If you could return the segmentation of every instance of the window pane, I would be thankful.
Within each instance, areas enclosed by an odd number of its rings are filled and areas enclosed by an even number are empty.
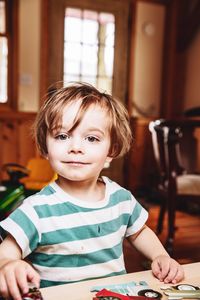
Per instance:
[[[7,40],[8,39],[4,37],[0,37],[0,103],[3,103],[7,102],[7,73],[8,55]]]
[[[104,59],[105,65],[105,72],[107,76],[111,77],[113,73],[114,54],[114,24],[112,23],[113,24],[109,23],[111,24],[107,24],[106,29],[105,46],[105,52],[104,56],[105,60]]]
[[[5,15],[6,17],[5,8],[5,2],[0,1],[0,33],[4,34],[6,30],[6,25],[5,27],[6,22],[6,18]]]
[[[83,43],[90,44],[97,44],[98,42],[98,30],[99,26],[97,20],[91,20],[83,19],[82,23],[83,25],[83,35],[82,39]],[[95,13],[94,11],[95,15],[98,15]]]
[[[70,73],[74,75],[79,75],[80,73],[80,61],[78,61],[66,60],[64,72],[66,73]]]
[[[108,23],[106,26],[106,37],[105,44],[110,47],[114,46],[114,23]]]
[[[82,48],[80,44],[78,43],[65,43],[64,50],[64,59],[71,60],[81,60],[81,56]]]
[[[81,33],[82,35],[81,28],[81,20],[77,18],[71,17],[67,17],[65,20],[65,28],[67,28],[67,30],[65,30],[65,41],[69,41],[73,42],[75,41],[79,42],[81,39]]]
[[[68,8],[65,10],[64,31],[64,80],[65,82],[73,77],[79,77],[79,80],[86,81],[105,90],[110,93],[112,93],[113,63],[114,61],[114,45],[115,23],[114,15],[107,13],[100,13],[96,11],[88,10],[83,10],[72,8]]]
[[[64,84],[67,84],[69,82],[76,81],[80,81],[81,80],[79,75],[65,74],[64,75]]]
[[[98,60],[97,53],[98,47],[94,45],[95,46],[92,46],[84,45],[82,51],[82,65],[81,74],[84,75],[90,75],[97,76],[97,68]]]
[[[97,83],[97,88],[98,88],[102,90],[107,91],[107,92],[112,90],[112,78],[108,79],[110,78],[104,77],[99,77]]]
[[[82,76],[81,79],[81,81],[89,83],[97,87],[97,82],[96,77],[84,76]]]

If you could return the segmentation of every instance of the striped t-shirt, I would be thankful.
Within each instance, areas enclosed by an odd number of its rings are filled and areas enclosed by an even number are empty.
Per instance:
[[[124,263],[122,242],[124,238],[137,232],[146,222],[148,215],[146,211],[136,200],[131,193],[106,177],[103,177],[106,187],[105,199],[101,201],[91,202],[76,199],[65,192],[54,182],[47,186],[38,193],[25,199],[22,205],[18,208],[6,219],[1,222],[0,226],[14,237],[22,251],[22,256],[30,261],[41,276],[41,287],[74,282],[93,278],[97,278],[116,275],[126,273]]]

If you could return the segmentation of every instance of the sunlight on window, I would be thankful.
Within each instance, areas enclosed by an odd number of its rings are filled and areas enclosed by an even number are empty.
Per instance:
[[[0,0],[0,33],[5,33],[6,28],[4,27],[6,27],[5,24],[6,24],[5,17],[5,2],[1,2]]]
[[[0,103],[6,103],[7,101],[7,66],[8,54],[7,39],[3,37],[0,37]]]
[[[95,11],[70,8],[66,8],[65,12],[64,35],[64,83],[76,80],[88,82],[95,85],[96,87],[104,90],[112,94],[113,69],[114,53],[114,45],[115,23],[114,15],[106,13],[100,13]]]

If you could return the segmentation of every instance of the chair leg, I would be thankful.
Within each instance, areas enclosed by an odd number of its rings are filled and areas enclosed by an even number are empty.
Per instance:
[[[167,204],[168,216],[168,234],[165,246],[166,248],[166,249],[171,256],[173,256],[173,246],[174,242],[175,228],[175,217],[176,203],[176,199],[173,195],[169,195],[168,198]]]
[[[166,199],[162,199],[162,202],[161,202],[159,214],[157,226],[156,233],[159,234],[162,232],[163,228],[163,223],[166,210]]]

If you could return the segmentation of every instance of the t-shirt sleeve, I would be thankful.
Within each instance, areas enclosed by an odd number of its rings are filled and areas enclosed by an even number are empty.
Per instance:
[[[1,231],[2,231],[4,235],[9,234],[15,239],[22,251],[22,258],[24,258],[32,252],[38,245],[41,239],[40,229],[39,224],[39,218],[33,206],[28,203],[24,203],[12,213],[4,220],[0,222]]]
[[[144,207],[132,196],[131,195],[130,210],[130,215],[126,233],[126,237],[127,237],[138,232],[144,225],[146,222],[148,218],[148,213]]]

